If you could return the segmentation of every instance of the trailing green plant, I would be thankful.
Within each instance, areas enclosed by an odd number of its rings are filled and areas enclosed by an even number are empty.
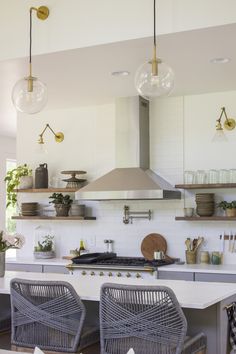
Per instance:
[[[64,195],[61,193],[54,193],[48,198],[53,199],[49,202],[55,205],[63,204],[64,205],[71,205],[73,201],[70,196],[71,195]]]
[[[4,180],[6,183],[7,198],[7,202],[6,207],[10,206],[11,204],[14,208],[17,202],[17,195],[15,191],[14,190],[19,186],[21,177],[26,176],[32,176],[32,169],[26,164],[22,165],[20,165],[17,167],[13,169],[8,171]]]
[[[54,236],[49,235],[45,235],[43,241],[41,242],[38,241],[38,242],[37,246],[34,247],[34,251],[37,252],[49,252],[53,251],[53,242]]]
[[[236,208],[236,202],[235,200],[230,202],[224,201],[220,201],[222,202],[218,203],[217,207],[220,208],[224,209],[223,210]]]

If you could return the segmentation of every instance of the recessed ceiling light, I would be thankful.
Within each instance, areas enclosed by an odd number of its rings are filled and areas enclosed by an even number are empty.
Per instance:
[[[229,62],[230,60],[230,58],[218,57],[219,58],[214,58],[210,60],[210,63],[215,64],[225,64]]]
[[[130,75],[130,72],[125,70],[120,70],[122,71],[115,71],[110,74],[113,76],[126,76]]]

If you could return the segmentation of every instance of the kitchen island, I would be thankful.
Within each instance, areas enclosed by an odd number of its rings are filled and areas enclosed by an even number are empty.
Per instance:
[[[207,336],[208,342],[208,354],[224,354],[228,353],[227,346],[227,327],[228,322],[225,307],[236,300],[236,284],[183,281],[152,279],[138,279],[116,278],[105,277],[85,278],[82,279],[72,275],[44,273],[6,272],[6,276],[0,279],[0,294],[10,294],[10,283],[11,279],[16,278],[30,279],[32,280],[67,281],[73,286],[82,299],[94,302],[98,302],[100,298],[100,289],[102,284],[106,282],[123,284],[142,285],[148,285],[152,286],[156,285],[167,286],[171,288],[175,293],[180,304],[183,309],[188,321],[189,334],[192,335],[200,331],[204,332]]]

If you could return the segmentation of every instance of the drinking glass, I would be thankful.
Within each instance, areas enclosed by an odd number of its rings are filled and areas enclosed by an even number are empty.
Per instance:
[[[213,184],[219,183],[219,171],[214,169],[210,169],[212,170],[209,170],[208,175],[208,183]]]
[[[187,184],[193,184],[194,182],[195,172],[193,171],[185,171],[184,174],[184,183]]]
[[[205,184],[206,182],[206,172],[203,170],[197,170],[196,177],[196,183],[199,184]]]
[[[229,181],[229,170],[224,169],[220,169],[222,170],[219,170],[219,182],[222,183],[228,183]]]

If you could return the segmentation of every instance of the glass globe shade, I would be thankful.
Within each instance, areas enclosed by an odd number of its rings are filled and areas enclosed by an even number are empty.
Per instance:
[[[28,91],[28,78],[26,77],[16,82],[13,88],[12,95],[12,100],[15,107],[18,111],[29,114],[39,113],[45,106],[47,102],[47,89],[46,85],[36,78],[33,78],[33,88],[32,92]]]
[[[224,129],[220,129],[216,130],[216,131],[212,139],[212,142],[226,142],[227,140],[227,138],[223,130]]]
[[[141,65],[136,72],[135,77],[135,86],[139,94],[146,99],[150,99],[156,97],[170,94],[174,86],[174,72],[167,64],[163,62],[158,59],[158,76],[152,74],[152,66],[151,62],[147,62]]]

